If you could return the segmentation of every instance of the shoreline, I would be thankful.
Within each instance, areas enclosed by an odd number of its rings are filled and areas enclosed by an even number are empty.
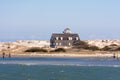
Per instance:
[[[96,53],[90,54],[82,54],[68,53],[28,53],[30,54],[24,53],[18,53],[20,54],[11,53],[11,58],[14,57],[54,57],[58,58],[56,57],[70,58],[113,58],[114,54],[112,53],[103,53],[105,54],[101,53],[98,53],[94,54]],[[120,54],[116,54],[116,56],[115,54],[116,58],[120,58]],[[6,58],[9,57],[7,53],[5,56]],[[0,57],[2,57],[2,54],[0,54]]]

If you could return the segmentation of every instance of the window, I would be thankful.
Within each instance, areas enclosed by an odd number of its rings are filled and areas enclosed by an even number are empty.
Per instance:
[[[55,45],[55,43],[52,43],[52,45]]]
[[[70,40],[72,40],[72,37],[67,38]]]
[[[58,44],[61,46],[61,43]]]
[[[55,43],[52,44],[55,45]]]
[[[57,40],[60,38],[56,37],[56,41]]]
[[[61,40],[63,40],[63,37],[61,37]]]
[[[69,43],[69,47],[71,44],[72,43]]]
[[[78,40],[78,37],[76,37],[76,40]]]
[[[55,44],[58,45],[58,43]]]

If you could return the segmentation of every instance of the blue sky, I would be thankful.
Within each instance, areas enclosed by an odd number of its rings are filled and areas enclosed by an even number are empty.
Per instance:
[[[23,40],[35,39],[36,40],[49,40],[50,37],[53,32],[56,33],[61,33],[66,27],[70,28],[73,33],[78,33],[80,37],[82,40],[91,39],[119,39],[120,32],[120,0],[0,0],[0,41],[13,41],[22,39]]]

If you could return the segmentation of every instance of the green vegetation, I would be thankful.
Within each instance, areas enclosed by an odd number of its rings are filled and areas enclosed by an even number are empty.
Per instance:
[[[33,47],[24,51],[27,52],[49,52],[45,49],[44,49],[37,47]]]
[[[89,44],[83,41],[78,41],[80,42],[76,42],[74,46],[75,48],[82,49],[91,50],[95,51],[96,50],[100,50],[97,46],[93,46],[87,45]]]
[[[120,47],[119,46],[116,50],[116,51],[120,51]]]
[[[75,43],[74,46],[76,48],[88,49],[89,47],[89,46],[86,42],[82,41],[79,41]]]
[[[117,46],[117,44],[112,44],[109,46]]]
[[[100,50],[106,51],[109,51],[111,48],[107,46],[105,46],[105,47]]]
[[[100,50],[107,51],[120,51],[120,47],[116,47],[106,46]]]
[[[96,51],[97,50],[101,50],[96,46],[90,46],[89,45],[88,50]]]
[[[49,52],[65,52],[67,51],[63,48],[58,48],[56,49]]]

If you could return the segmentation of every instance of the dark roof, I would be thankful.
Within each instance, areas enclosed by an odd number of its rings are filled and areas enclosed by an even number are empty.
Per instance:
[[[75,37],[73,36],[78,37],[78,34],[68,34],[70,33],[66,34],[68,33],[64,34],[53,33],[52,36],[57,37],[69,37],[67,36],[71,37]]]
[[[79,35],[74,33],[71,34],[67,33],[69,34],[65,33],[66,34],[62,33],[60,34],[58,33],[53,33],[51,37],[51,38],[60,37],[64,37],[62,38],[67,39],[69,37],[75,38],[78,37],[79,39]]]

